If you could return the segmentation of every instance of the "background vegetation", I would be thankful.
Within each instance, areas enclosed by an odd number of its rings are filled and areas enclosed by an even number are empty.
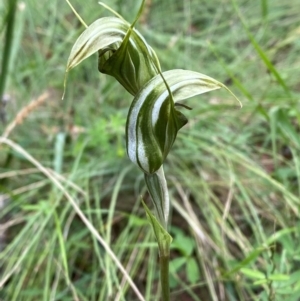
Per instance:
[[[249,1],[149,0],[138,27],[158,54],[163,70],[181,68],[194,70],[213,77],[229,86],[243,102],[243,108],[239,109],[229,95],[219,90],[186,102],[194,110],[185,112],[190,123],[182,129],[165,165],[173,206],[171,230],[174,239],[171,252],[171,300],[194,300],[300,300],[300,228],[299,213],[300,171],[299,105],[300,87],[300,7],[297,0],[286,1],[274,0]],[[0,297],[1,301],[68,300],[92,301],[121,300],[139,300],[110,256],[79,217],[65,193],[80,206],[81,211],[111,247],[147,300],[159,300],[157,254],[156,244],[140,202],[140,195],[145,193],[142,173],[130,163],[125,153],[124,126],[131,98],[114,80],[97,72],[97,56],[91,58],[70,73],[65,99],[61,100],[66,62],[72,45],[83,28],[65,1],[46,1],[28,0],[18,2],[10,52],[9,69],[2,77],[7,76],[6,88],[1,107],[2,128],[6,136],[17,144],[13,148],[2,142],[0,152],[1,210]],[[72,0],[73,4],[87,24],[110,13],[94,1]],[[107,3],[129,20],[133,20],[140,1],[108,0]],[[6,62],[2,54],[8,42],[5,32],[9,22],[7,15],[10,1],[0,2],[1,66]],[[37,162],[18,149],[18,145],[35,158]],[[38,163],[49,169],[46,177]]]

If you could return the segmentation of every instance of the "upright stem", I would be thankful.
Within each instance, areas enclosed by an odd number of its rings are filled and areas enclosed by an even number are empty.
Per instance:
[[[170,203],[166,181],[162,166],[156,173],[150,175],[145,173],[145,180],[147,187],[152,199],[154,206],[156,218],[150,214],[144,203],[144,206],[147,212],[151,222],[158,244],[159,249],[160,267],[160,278],[162,294],[162,301],[170,301],[169,276],[169,268],[170,250],[170,246],[172,239],[167,230]]]
[[[4,93],[6,81],[9,69],[10,58],[11,50],[13,39],[13,31],[14,25],[17,0],[11,0],[6,2],[8,2],[8,12],[6,18],[6,29],[5,40],[2,58],[1,74],[0,79],[0,101],[2,101],[2,98]]]
[[[157,172],[153,174],[144,174],[145,181],[153,202],[154,207],[156,216],[159,222],[163,228],[167,231],[167,226],[170,207],[170,203],[167,185],[162,165]]]
[[[160,254],[160,277],[162,293],[162,301],[169,301],[170,299],[169,279],[169,261],[170,255],[170,251],[169,247],[167,251],[165,248],[163,255],[161,251]]]

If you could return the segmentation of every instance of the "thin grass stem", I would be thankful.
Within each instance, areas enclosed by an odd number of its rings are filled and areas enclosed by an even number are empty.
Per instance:
[[[5,38],[4,48],[3,52],[2,61],[0,81],[0,101],[2,101],[2,99],[4,92],[9,68],[11,49],[13,40],[13,36],[16,7],[17,7],[17,0],[6,1],[9,3],[9,9],[7,15],[7,24]]]

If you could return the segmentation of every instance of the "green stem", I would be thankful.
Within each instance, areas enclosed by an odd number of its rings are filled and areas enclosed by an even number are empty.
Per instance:
[[[158,244],[159,249],[160,267],[160,278],[162,294],[162,301],[170,301],[169,274],[169,268],[170,250],[170,246],[172,239],[167,230],[167,226],[168,220],[170,203],[166,180],[165,177],[162,166],[156,173],[152,174],[145,174],[145,181],[153,202],[156,215],[156,218],[152,215],[150,211],[144,203],[142,203],[147,213],[152,225]]]
[[[170,299],[169,277],[169,267],[170,251],[168,247],[168,250],[164,249],[163,252],[160,252],[160,277],[162,293],[162,301],[169,301]]]
[[[2,101],[2,98],[4,93],[7,76],[9,67],[11,50],[13,38],[13,31],[14,25],[17,0],[12,0],[8,1],[8,13],[6,19],[7,26],[6,27],[5,41],[4,46],[2,58],[1,74],[0,79],[0,101]]]
[[[162,301],[170,301],[169,276],[169,267],[170,249],[170,245],[172,241],[172,238],[165,228],[161,224],[142,200],[142,203],[153,229],[157,240],[159,249],[160,267],[160,276],[162,296]]]
[[[144,174],[145,181],[153,202],[157,218],[162,227],[167,231],[167,222],[168,220],[170,203],[166,180],[164,175],[163,166],[161,166],[159,170],[153,174]]]

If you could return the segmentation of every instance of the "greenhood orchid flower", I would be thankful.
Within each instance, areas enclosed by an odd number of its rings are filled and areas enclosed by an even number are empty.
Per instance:
[[[69,71],[94,53],[98,52],[98,71],[113,76],[134,98],[129,110],[126,125],[126,143],[127,153],[131,161],[137,165],[144,173],[147,186],[155,206],[156,216],[165,229],[167,224],[169,207],[169,200],[166,183],[163,171],[163,164],[175,141],[178,131],[187,123],[187,119],[178,108],[186,107],[178,102],[185,99],[220,88],[224,88],[236,98],[227,87],[212,78],[197,72],[185,70],[172,70],[161,73],[159,61],[154,51],[134,26],[140,15],[145,1],[143,0],[137,16],[132,24],[123,19],[120,15],[108,7],[106,7],[116,15],[112,17],[105,17],[97,20],[87,27],[74,44],[69,57],[66,71]]]
[[[73,46],[69,57],[66,71],[69,71],[97,51],[99,55],[98,68],[100,72],[113,76],[128,92],[134,96],[138,91],[142,87],[152,78],[160,73],[160,65],[157,57],[154,51],[147,43],[141,34],[131,25],[124,20],[116,17],[104,17],[93,22],[79,37]]]
[[[171,70],[158,75],[151,79],[136,95],[129,110],[126,127],[126,143],[128,155],[132,162],[138,165],[145,173],[150,174],[154,173],[160,168],[168,154],[174,142],[178,132],[187,122],[186,117],[177,109],[180,105],[177,102],[193,96],[224,87],[224,85],[205,75],[196,72],[185,70]],[[167,83],[169,89],[165,88]]]

